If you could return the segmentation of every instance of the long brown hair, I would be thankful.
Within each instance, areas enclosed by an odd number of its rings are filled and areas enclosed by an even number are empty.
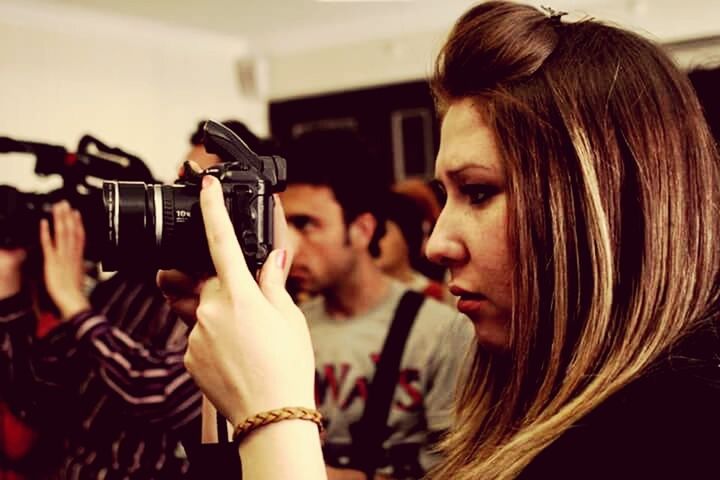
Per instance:
[[[455,480],[515,478],[532,459],[578,420],[615,392],[649,370],[679,340],[705,322],[717,298],[719,213],[718,158],[700,107],[687,79],[658,47],[635,34],[590,20],[568,23],[530,7],[506,2],[487,2],[474,7],[458,20],[437,61],[432,87],[440,109],[470,97],[493,130],[508,174],[509,236],[516,266],[513,273],[513,305],[508,356],[493,355],[478,347],[456,403],[457,427],[444,444],[447,458],[430,477]]]

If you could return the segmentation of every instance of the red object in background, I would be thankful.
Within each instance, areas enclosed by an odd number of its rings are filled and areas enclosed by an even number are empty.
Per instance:
[[[421,293],[426,296],[437,300],[442,302],[444,293],[442,285],[439,282],[431,281]]]
[[[60,323],[58,319],[51,313],[43,313],[39,315],[36,327],[36,334],[37,338],[42,338],[48,333],[56,326]]]
[[[7,471],[7,472],[0,470],[0,480],[24,480],[26,479],[18,474],[11,471]]]
[[[76,163],[77,159],[77,154],[68,152],[65,158],[65,162],[67,166],[72,166]]]
[[[30,453],[38,435],[11,413],[7,406],[3,403],[0,403],[0,455],[11,462],[15,462],[20,460]],[[59,320],[53,315],[48,313],[44,313],[39,316],[36,328],[36,335],[39,339],[44,336],[58,324]],[[0,480],[25,480],[25,477],[13,471],[5,471],[0,468]]]
[[[3,455],[10,461],[17,461],[28,454],[36,438],[36,434],[10,412],[8,408],[5,404],[0,403],[0,426],[2,438],[0,442],[3,451]]]

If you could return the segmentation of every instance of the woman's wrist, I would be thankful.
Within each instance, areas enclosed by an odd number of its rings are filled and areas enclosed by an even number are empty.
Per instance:
[[[278,422],[294,420],[300,420],[309,421],[317,425],[319,433],[322,433],[323,426],[322,421],[322,416],[319,411],[313,408],[301,407],[284,407],[286,408],[276,409],[259,413],[235,425],[234,429],[233,440],[241,442],[256,430]]]
[[[309,409],[315,409],[317,408],[312,387],[307,395],[293,395],[289,399],[287,394],[275,395],[271,393],[262,394],[258,394],[248,402],[237,401],[235,405],[240,406],[236,410],[229,412],[230,414],[227,418],[234,427],[245,420],[261,413],[288,407],[301,407]]]
[[[63,320],[68,320],[80,313],[90,308],[89,300],[82,295],[71,295],[58,304],[57,306]]]
[[[322,454],[320,438],[317,426],[311,422],[297,419],[293,419],[267,425],[250,433],[239,446],[239,451],[243,467],[243,473],[249,478],[290,478],[306,480],[326,479],[326,474]]]

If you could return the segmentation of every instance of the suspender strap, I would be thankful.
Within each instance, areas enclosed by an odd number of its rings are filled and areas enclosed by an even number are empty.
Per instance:
[[[399,375],[401,360],[404,352],[407,339],[418,312],[425,299],[424,295],[408,289],[401,299],[396,310],[394,318],[387,335],[375,371],[369,390],[363,416],[352,428],[353,449],[358,455],[363,457],[359,463],[365,466],[364,470],[371,479],[377,466],[377,462],[383,456],[382,445],[387,433],[387,422]]]
[[[218,443],[229,443],[230,441],[227,429],[227,420],[220,413],[216,413],[216,424],[218,440]]]

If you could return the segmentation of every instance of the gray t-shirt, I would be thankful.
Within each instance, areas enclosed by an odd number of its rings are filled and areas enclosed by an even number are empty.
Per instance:
[[[409,335],[401,362],[399,378],[388,420],[391,433],[383,445],[387,449],[402,444],[422,444],[418,460],[425,470],[437,461],[437,456],[428,452],[428,433],[442,431],[450,428],[452,403],[457,377],[472,334],[469,322],[453,308],[427,297],[419,311]],[[334,320],[327,314],[323,298],[318,297],[301,306],[308,321],[315,352],[317,378],[316,395],[320,411],[328,423],[325,442],[336,444],[351,444],[349,426],[360,419],[364,410],[368,387],[372,381],[377,361],[400,299],[407,289],[401,283],[393,281],[388,294],[381,303],[369,311],[348,319]]]

